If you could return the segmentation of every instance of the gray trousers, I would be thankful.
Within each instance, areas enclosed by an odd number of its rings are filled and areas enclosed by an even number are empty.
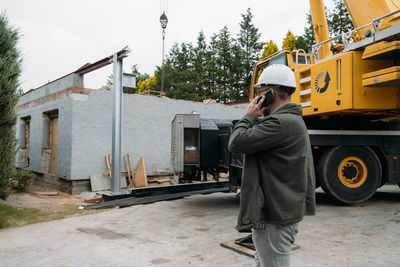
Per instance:
[[[256,250],[255,259],[256,267],[290,267],[290,258],[291,246],[295,241],[298,231],[298,223],[294,224],[288,225],[265,224],[261,225],[255,229],[252,229],[252,237]]]

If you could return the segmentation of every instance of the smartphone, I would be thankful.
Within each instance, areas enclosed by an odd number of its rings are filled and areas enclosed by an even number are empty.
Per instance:
[[[261,109],[265,107],[268,107],[273,101],[274,103],[274,96],[273,96],[271,91],[268,91],[268,92],[264,94],[265,98],[263,103],[262,104],[260,108]],[[257,101],[259,102],[262,98],[262,97]]]

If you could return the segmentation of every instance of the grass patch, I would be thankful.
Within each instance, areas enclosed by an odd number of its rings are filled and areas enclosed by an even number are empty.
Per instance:
[[[61,219],[72,216],[77,215],[84,215],[89,214],[96,213],[96,211],[88,210],[79,210],[77,205],[71,204],[67,204],[63,206],[58,210],[53,212],[43,211],[39,209],[29,208],[17,208],[7,205],[0,203],[0,229],[9,227],[22,226],[24,225]]]

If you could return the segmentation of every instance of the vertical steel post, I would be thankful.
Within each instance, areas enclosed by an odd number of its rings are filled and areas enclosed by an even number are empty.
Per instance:
[[[112,127],[112,174],[111,193],[120,193],[121,185],[120,183],[121,179],[121,133],[122,111],[122,88],[123,62],[123,58],[128,56],[127,55],[130,51],[128,47],[126,47],[118,52],[114,54],[110,57],[113,63],[113,104]]]
[[[118,59],[117,54],[113,54],[113,99],[112,134],[112,180],[111,191],[114,193],[120,193],[121,168],[121,125],[122,103],[122,59]]]

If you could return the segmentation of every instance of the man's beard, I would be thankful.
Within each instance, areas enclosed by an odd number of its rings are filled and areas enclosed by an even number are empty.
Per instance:
[[[263,111],[263,115],[264,117],[270,115],[271,105],[272,104],[268,105],[266,109]]]

